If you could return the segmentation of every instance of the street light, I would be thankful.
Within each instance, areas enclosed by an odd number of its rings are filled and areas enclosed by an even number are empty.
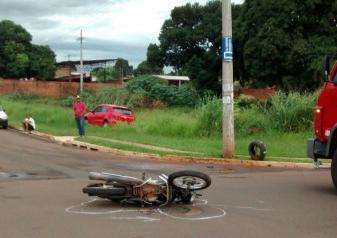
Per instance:
[[[83,91],[83,33],[82,28],[80,32],[80,37],[78,39],[80,42],[80,93],[84,92]]]

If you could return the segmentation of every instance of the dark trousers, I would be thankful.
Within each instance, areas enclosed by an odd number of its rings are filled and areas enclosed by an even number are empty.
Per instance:
[[[27,122],[24,122],[22,123],[24,131],[33,131],[34,129],[32,125]]]
[[[80,118],[75,118],[76,122],[76,123],[78,130],[80,136],[84,136],[85,134],[85,121],[83,117],[78,117]]]

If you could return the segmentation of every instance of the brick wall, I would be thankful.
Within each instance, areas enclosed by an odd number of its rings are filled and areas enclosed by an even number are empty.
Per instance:
[[[11,93],[24,93],[57,98],[65,97],[71,95],[77,95],[79,88],[79,83],[73,82],[36,81],[25,81],[10,79],[0,79],[0,94]],[[112,83],[84,83],[84,89],[93,90],[98,90],[103,88],[112,87],[121,87],[123,82],[119,80]]]
[[[277,91],[276,88],[272,87],[268,87],[268,88],[261,89],[247,88],[242,88],[239,90],[239,94],[243,94],[246,95],[251,96],[257,99],[264,100],[268,99],[276,94]]]
[[[63,77],[70,76],[72,71],[73,71],[73,68],[69,66],[64,66],[62,67],[58,67],[55,72],[55,78],[59,78]]]

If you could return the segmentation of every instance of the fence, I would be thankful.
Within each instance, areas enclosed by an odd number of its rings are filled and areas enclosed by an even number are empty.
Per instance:
[[[79,88],[79,83],[73,82],[66,82],[44,81],[29,81],[10,79],[2,79],[0,82],[0,94],[11,93],[23,93],[36,95],[43,96],[47,96],[57,98],[65,97],[71,95],[77,95]],[[108,87],[122,87],[122,80],[118,80],[111,83],[84,83],[84,90],[97,90]]]
[[[242,94],[254,97],[254,98],[262,100],[265,100],[275,95],[277,91],[276,88],[272,87],[270,89],[270,87],[268,88],[261,89],[247,88],[241,88],[239,92],[239,94]]]

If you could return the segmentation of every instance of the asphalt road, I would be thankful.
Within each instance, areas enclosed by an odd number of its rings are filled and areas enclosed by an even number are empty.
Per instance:
[[[0,130],[0,237],[101,237],[129,237],[133,238],[150,237],[185,237],[274,237],[337,237],[337,194],[331,184],[329,170],[325,169],[313,170],[292,170],[245,168],[229,166],[217,166],[165,163],[142,160],[131,160],[105,153],[82,151],[78,149],[64,147],[12,131]],[[162,173],[167,173],[183,169],[193,169],[211,174],[213,185],[203,193],[203,197],[192,206],[173,205],[163,209],[128,207],[102,200],[93,200],[80,192],[82,188],[88,183],[87,176],[88,171],[104,171],[121,173],[133,176],[140,176],[143,171],[152,176]]]

